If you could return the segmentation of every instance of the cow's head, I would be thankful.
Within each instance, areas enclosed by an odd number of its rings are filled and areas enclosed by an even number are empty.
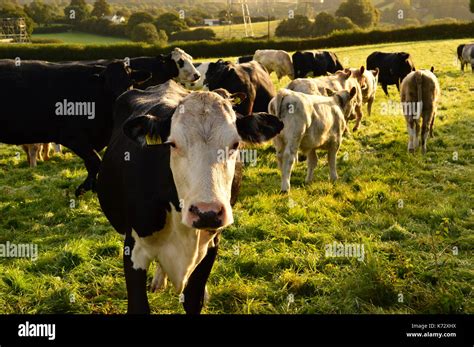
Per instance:
[[[103,85],[104,89],[108,92],[115,98],[126,91],[132,89],[133,85],[138,85],[146,81],[151,78],[151,73],[147,71],[141,71],[133,70],[122,62],[112,62],[99,74],[92,75],[93,82],[98,82]]]
[[[230,203],[232,182],[236,163],[239,153],[239,149],[244,142],[259,143],[270,140],[282,130],[284,124],[271,114],[261,113],[245,116],[237,115],[232,108],[234,97],[225,92],[196,91],[189,94],[182,99],[172,116],[169,137],[163,145],[170,146],[170,165],[181,206],[182,216],[181,222],[189,227],[201,229],[218,229],[233,223],[233,216]],[[124,126],[124,132],[135,141],[142,144],[146,143],[146,137],[155,138],[160,132],[160,122],[155,116],[145,115],[128,120]]]
[[[395,71],[399,78],[399,83],[401,83],[406,76],[411,72],[416,70],[415,66],[413,62],[409,53],[401,52],[398,53],[398,64],[392,69]]]
[[[170,58],[174,61],[178,70],[178,75],[176,78],[179,82],[184,83],[189,82],[193,82],[199,79],[201,75],[196,69],[192,62],[193,58],[188,54],[179,48],[175,48],[170,54]]]
[[[350,91],[344,90],[336,92],[326,88],[325,91],[328,96],[332,96],[340,107],[345,119],[348,119],[353,114],[354,110],[354,103],[351,102],[356,94],[356,88],[352,87]]]

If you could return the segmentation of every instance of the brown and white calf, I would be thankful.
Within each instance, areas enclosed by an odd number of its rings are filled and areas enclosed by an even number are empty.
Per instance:
[[[353,77],[350,70],[344,70],[342,71],[338,71],[333,75],[316,78],[306,78],[296,79],[287,86],[287,89],[311,95],[320,95],[327,96],[327,90],[336,91],[342,91],[344,90],[349,91],[353,88],[355,88],[355,96],[350,100],[351,110],[346,116],[346,121],[356,119],[356,123],[353,129],[354,132],[359,128],[360,122],[363,116],[362,107],[363,100],[361,87],[358,80]]]
[[[361,88],[362,94],[363,103],[367,104],[368,112],[369,117],[371,114],[372,107],[375,97],[378,80],[379,69],[377,68],[374,70],[368,70],[363,66],[359,68],[350,68],[351,76],[357,79]]]
[[[27,156],[27,160],[29,164],[30,167],[36,167],[37,165],[37,160],[44,160],[46,161],[50,159],[49,153],[50,149],[50,144],[48,143],[35,143],[33,144],[23,144],[22,147],[25,152],[26,152]]]
[[[254,55],[253,60],[257,61],[266,68],[269,74],[274,71],[280,81],[281,77],[287,76],[292,79],[294,79],[294,69],[291,57],[286,51],[282,50],[276,50],[268,49],[266,50],[256,50]]]
[[[434,122],[437,110],[437,106],[440,95],[440,88],[438,80],[433,73],[434,68],[432,66],[431,71],[425,70],[419,70],[409,73],[403,80],[401,86],[401,98],[402,106],[407,125],[409,137],[408,148],[409,152],[414,153],[419,144],[420,130],[420,120],[421,122],[421,143],[422,153],[426,154],[426,148],[428,135],[433,136],[433,130]]]
[[[282,174],[281,191],[286,192],[290,190],[290,180],[292,167],[296,161],[298,148],[305,154],[309,163],[305,183],[311,183],[314,171],[317,164],[317,158],[316,149],[324,149],[328,151],[328,159],[330,170],[330,177],[333,182],[337,179],[336,164],[336,156],[339,149],[346,126],[345,119],[351,111],[351,100],[356,96],[356,89],[352,88],[349,92],[344,90],[333,93],[328,90],[324,92],[332,96],[311,95],[282,88],[269,104],[269,113],[276,115],[284,124],[283,131],[272,140],[276,149],[278,166]]]

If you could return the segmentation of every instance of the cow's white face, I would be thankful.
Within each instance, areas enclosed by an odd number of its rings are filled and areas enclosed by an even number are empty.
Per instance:
[[[173,116],[168,141],[171,145],[170,164],[182,209],[182,223],[190,227],[203,228],[218,228],[226,226],[233,222],[232,210],[230,205],[231,189],[239,143],[241,139],[236,127],[236,115],[230,102],[215,93],[209,92],[195,92],[184,98],[178,106]]]
[[[209,90],[206,88],[204,88],[204,79],[205,81],[207,71],[210,63],[209,62],[205,62],[198,65],[196,69],[200,75],[199,79],[193,82],[189,83],[185,83],[185,87],[188,89],[193,90]]]
[[[189,54],[178,48],[175,48],[171,53],[171,59],[175,62],[178,69],[179,73],[176,79],[181,83],[192,82],[198,80],[201,76],[192,63],[193,59]]]

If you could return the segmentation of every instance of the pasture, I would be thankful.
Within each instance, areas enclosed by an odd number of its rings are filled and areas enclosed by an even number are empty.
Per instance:
[[[221,25],[217,26],[202,26],[198,28],[205,28],[212,29],[216,33],[216,37],[220,39],[229,39],[229,25]],[[258,22],[256,23],[252,23],[253,32],[255,37],[260,37],[268,35],[268,22]],[[245,28],[244,24],[233,24],[231,32],[231,38],[245,38]],[[273,39],[274,37],[275,30],[281,20],[274,20],[270,22],[270,34]]]
[[[223,231],[219,255],[208,282],[210,301],[202,313],[238,313],[242,314],[269,313],[473,313],[474,186],[474,73],[461,73],[455,58],[456,46],[473,38],[460,40],[432,41],[376,45],[334,49],[344,66],[357,67],[364,64],[366,56],[375,50],[411,52],[418,69],[434,66],[442,88],[441,102],[435,125],[435,137],[428,140],[428,154],[424,156],[407,154],[407,131],[401,111],[393,107],[400,97],[394,86],[389,87],[392,97],[387,99],[379,87],[372,116],[368,117],[365,111],[360,131],[346,135],[338,156],[339,181],[334,185],[329,182],[326,154],[321,152],[313,184],[305,186],[306,161],[298,163],[292,174],[292,189],[289,195],[280,195],[280,175],[272,145],[255,147],[257,157],[256,166],[247,165],[238,202],[234,209],[234,224]],[[21,147],[2,145],[0,149],[0,243],[33,243],[38,245],[38,260],[0,258],[0,313],[125,313],[127,305],[122,260],[122,238],[110,225],[100,209],[96,195],[90,192],[76,201],[74,191],[87,174],[80,159],[68,151],[62,156],[56,155],[48,162],[39,162],[37,169],[29,169]],[[164,292],[148,294],[152,313],[184,313],[178,298],[170,285]],[[364,260],[348,257],[325,257],[325,247],[335,243],[364,245]],[[272,76],[279,87],[285,86],[290,80],[278,81]],[[149,270],[150,283],[155,268]]]
[[[63,41],[63,43],[68,44],[113,44],[131,42],[128,39],[115,37],[98,35],[94,34],[78,32],[65,32],[63,33],[33,34],[31,39],[55,39]]]

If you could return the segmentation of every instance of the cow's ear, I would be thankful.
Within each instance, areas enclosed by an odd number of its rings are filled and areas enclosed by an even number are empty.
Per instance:
[[[152,75],[149,71],[139,70],[133,70],[130,75],[130,76],[132,80],[133,84],[139,85],[145,82],[151,78],[153,76]]]
[[[351,100],[356,94],[356,87],[352,87],[349,94]]]
[[[325,92],[327,96],[334,96],[332,95],[336,94],[336,92],[330,89],[325,87],[324,90],[325,88]]]
[[[238,133],[244,142],[257,143],[262,143],[271,139],[281,132],[283,128],[283,123],[276,117],[270,114],[261,112],[245,116],[239,116],[236,122]]]
[[[430,70],[433,74],[435,69],[434,67],[435,66],[431,66]]]
[[[363,66],[361,66],[360,69],[360,74],[362,75],[365,71],[365,67]]]
[[[160,138],[159,127],[160,122],[157,117],[150,115],[143,115],[127,120],[123,126],[124,134],[128,137],[133,141],[143,147],[149,145],[153,145],[160,144],[164,141]]]

